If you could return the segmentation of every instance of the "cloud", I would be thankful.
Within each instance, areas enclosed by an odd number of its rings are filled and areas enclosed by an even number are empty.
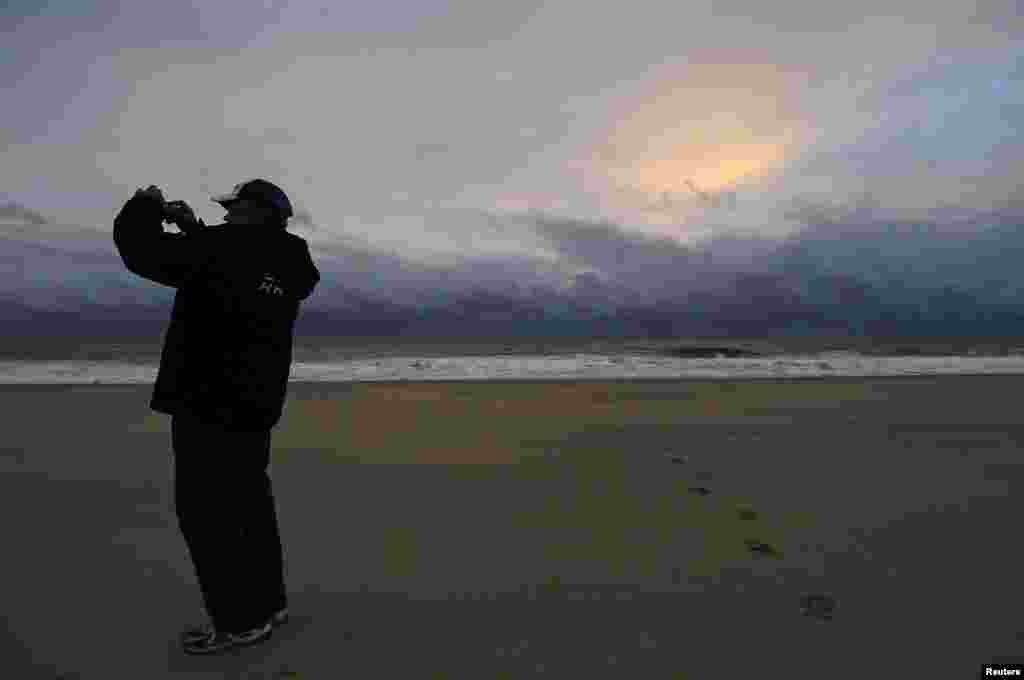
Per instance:
[[[0,176],[14,193],[63,222],[108,224],[127,193],[152,181],[191,205],[210,224],[222,214],[208,197],[253,174],[276,179],[305,207],[294,223],[317,230],[317,246],[355,236],[419,262],[543,252],[527,228],[488,234],[478,214],[499,209],[499,199],[544,212],[548,221],[613,222],[622,233],[643,234],[693,244],[701,236],[741,231],[777,235],[806,216],[791,201],[845,204],[867,190],[892,213],[930,207],[937,197],[974,207],[1007,195],[1016,179],[1012,172],[982,173],[965,183],[959,159],[990,157],[1009,169],[1021,149],[992,135],[1000,112],[1008,132],[1014,119],[1012,71],[994,74],[1004,83],[1001,102],[972,95],[960,115],[954,97],[936,94],[945,78],[965,82],[989,75],[982,66],[958,76],[949,67],[999,53],[1022,27],[1012,2],[941,3],[872,0],[841,6],[810,6],[801,0],[623,4],[582,2],[487,4],[430,0],[398,15],[386,6],[319,7],[275,4],[253,8],[231,0],[194,8],[143,1],[91,21],[75,40],[56,44],[54,17],[16,36],[18,56],[39,54],[39,63],[18,80],[17,137]],[[597,193],[565,168],[613,130],[622,132],[615,147],[629,176],[631,153],[643,161],[642,182]],[[935,140],[908,125],[931,106],[943,111]],[[935,148],[954,173],[920,172],[915,160]],[[893,81],[910,80],[930,63],[934,78],[920,76],[915,97],[888,91]],[[779,164],[776,176],[736,187],[734,180]],[[642,124],[631,128],[629,112],[639,113]],[[641,146],[656,141],[650,156]]]
[[[295,224],[309,227],[315,230],[317,226],[312,215],[309,211],[298,208],[294,210],[294,214],[289,222],[290,225]]]
[[[615,222],[573,219],[541,214],[480,216],[477,230],[510,233],[517,240],[539,244],[535,252],[481,254],[467,248],[463,257],[441,262],[409,257],[401,249],[382,247],[379,241],[348,236],[310,242],[323,280],[306,307],[335,332],[348,332],[363,319],[394,318],[396,326],[416,307],[440,305],[450,312],[461,309],[471,326],[482,309],[513,316],[543,307],[558,315],[576,306],[625,310],[625,329],[636,331],[640,322],[665,331],[679,321],[752,335],[786,329],[808,320],[840,329],[848,322],[859,328],[873,328],[874,320],[897,320],[904,331],[919,328],[923,335],[938,329],[972,332],[997,327],[977,325],[992,311],[1011,321],[1024,286],[1018,261],[1023,250],[1024,201],[1019,197],[980,214],[944,213],[927,223],[888,220],[873,210],[870,193],[848,204],[792,206],[792,212],[802,229],[784,239],[768,238],[755,231],[722,233],[696,245],[685,245],[668,236],[638,234]],[[126,274],[111,247],[109,234],[91,244],[93,254],[67,250],[62,239],[48,240],[49,227],[31,230],[38,244],[20,244],[4,257],[17,266],[6,268],[6,289],[31,306],[71,308],[88,300],[106,305],[126,304],[125,317],[134,313],[130,305],[157,304],[168,310],[173,291]],[[568,325],[584,335],[590,326],[573,320]],[[917,313],[930,318],[926,325],[914,326]],[[63,289],[53,290],[53,280],[66,281]],[[466,299],[477,299],[478,307],[463,305]],[[439,327],[444,327],[444,313],[437,315]],[[544,333],[543,324],[530,329]]]
[[[429,158],[443,155],[452,150],[453,146],[447,143],[424,143],[416,144],[414,148],[414,154],[416,159],[420,161],[428,160]]]
[[[12,219],[19,222],[37,226],[46,224],[50,221],[40,213],[30,209],[16,202],[8,202],[0,205],[0,220],[5,220]]]

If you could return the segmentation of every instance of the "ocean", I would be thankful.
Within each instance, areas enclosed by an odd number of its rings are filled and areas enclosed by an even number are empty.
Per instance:
[[[891,339],[847,338],[734,339],[724,338],[683,339],[553,338],[504,340],[476,340],[401,338],[296,338],[290,380],[297,382],[329,382],[529,379],[533,380],[662,378],[739,379],[852,377],[957,374],[1024,374],[1024,342],[1017,338]],[[0,358],[0,384],[88,383],[97,384],[129,383],[142,384],[155,382],[159,361],[160,343],[90,342],[59,350],[52,344],[43,352],[40,344],[20,354],[8,348]]]

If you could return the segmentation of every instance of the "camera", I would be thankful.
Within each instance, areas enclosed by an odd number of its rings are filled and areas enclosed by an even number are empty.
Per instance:
[[[168,201],[163,204],[163,220],[167,222],[175,223],[182,221],[190,220],[192,216],[191,210],[184,201]]]
[[[182,232],[187,232],[196,228],[205,226],[201,220],[197,219],[189,206],[183,201],[169,201],[164,203],[162,217],[163,221],[173,224],[179,228]]]

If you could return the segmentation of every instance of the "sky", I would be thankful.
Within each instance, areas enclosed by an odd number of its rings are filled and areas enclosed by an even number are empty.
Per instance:
[[[454,0],[241,2],[34,2],[15,0],[0,7],[0,78],[5,110],[0,135],[0,202],[7,217],[44,219],[76,229],[110,231],[114,214],[138,187],[157,184],[168,199],[185,199],[208,224],[220,223],[224,211],[208,198],[249,177],[263,177],[283,186],[298,210],[291,230],[307,239],[315,255],[353,238],[425,263],[472,257],[564,257],[531,223],[530,218],[613,224],[623,232],[687,244],[731,232],[781,239],[802,229],[813,216],[865,206],[881,219],[944,221],[1019,203],[1024,111],[1024,9],[1017,0],[942,3],[920,0],[808,3],[803,0],[724,0],[678,3],[644,0],[623,3]]]

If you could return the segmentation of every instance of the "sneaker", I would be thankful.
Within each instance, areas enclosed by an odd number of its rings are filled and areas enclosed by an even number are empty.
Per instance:
[[[187,627],[181,634],[181,642],[183,645],[202,640],[209,637],[214,631],[212,624],[205,624]],[[274,614],[270,623],[275,627],[284,624],[288,618],[288,609],[284,608]]]
[[[207,637],[189,642],[183,645],[184,652],[188,654],[214,654],[224,652],[235,648],[253,645],[269,639],[273,631],[273,623],[269,621],[261,626],[248,631],[234,633],[215,631],[211,631]]]

